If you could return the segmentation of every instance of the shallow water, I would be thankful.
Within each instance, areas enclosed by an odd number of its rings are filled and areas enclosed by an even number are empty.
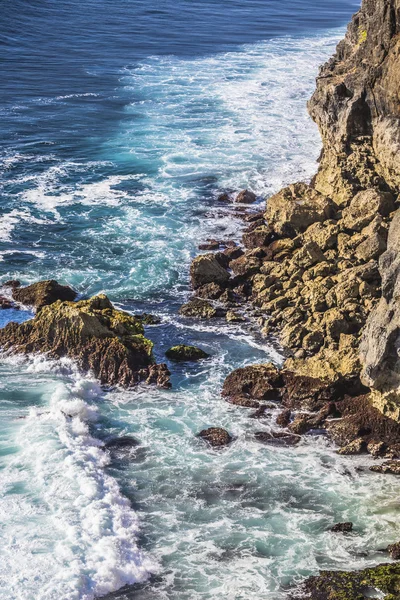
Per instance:
[[[286,598],[289,585],[319,569],[363,566],[383,560],[377,550],[400,537],[396,517],[400,487],[396,479],[367,473],[367,460],[338,457],[324,436],[309,437],[294,449],[269,448],[254,442],[253,432],[273,428],[277,409],[261,420],[249,419],[250,411],[228,405],[219,398],[223,379],[234,367],[281,358],[249,324],[238,326],[187,321],[177,316],[178,307],[188,296],[188,269],[198,243],[209,237],[240,237],[241,223],[215,199],[221,191],[250,187],[261,199],[288,182],[312,177],[320,149],[319,137],[305,110],[319,65],[330,56],[356,3],[348,0],[312,3],[295,1],[160,2],[150,8],[146,2],[119,0],[111,5],[100,0],[41,3],[4,2],[3,84],[1,94],[0,178],[1,194],[0,247],[0,279],[19,278],[25,283],[49,276],[74,285],[83,295],[103,291],[126,310],[154,312],[162,318],[161,325],[146,328],[161,362],[168,347],[181,341],[200,345],[212,358],[196,365],[173,365],[173,390],[104,391],[93,380],[79,374],[69,360],[56,364],[39,357],[3,359],[0,364],[0,518],[3,555],[0,567],[0,600],[91,600],[96,597],[174,600],[224,598]],[[226,427],[236,438],[230,447],[217,453],[206,448],[194,435],[212,424]],[[105,451],[102,443],[116,435],[133,435],[141,444],[131,455]],[[326,532],[331,523],[352,519],[356,533],[343,538]],[[25,311],[0,311],[0,324],[30,317]]]

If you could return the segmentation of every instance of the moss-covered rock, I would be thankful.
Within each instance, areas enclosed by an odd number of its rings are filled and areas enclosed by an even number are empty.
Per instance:
[[[337,571],[322,571],[319,576],[315,576],[308,579],[299,590],[299,592],[292,595],[292,600],[310,599],[315,600],[364,600],[367,598],[382,598],[385,600],[394,600],[400,598],[400,564],[382,564],[375,567],[353,572]]]
[[[67,356],[75,360],[83,370],[92,372],[104,384],[130,386],[144,380],[156,383],[164,387],[169,387],[169,373],[165,365],[156,365],[152,353],[153,343],[144,336],[143,326],[140,320],[125,312],[115,309],[107,297],[103,294],[87,300],[76,302],[63,302],[59,300],[47,306],[43,306],[34,319],[19,324],[12,322],[0,331],[0,344],[5,351],[12,353],[46,353],[49,357],[56,358]]]
[[[201,349],[191,345],[178,345],[173,347],[172,347],[166,351],[166,355],[169,359],[177,361],[195,361],[207,358],[210,356],[206,352]]]

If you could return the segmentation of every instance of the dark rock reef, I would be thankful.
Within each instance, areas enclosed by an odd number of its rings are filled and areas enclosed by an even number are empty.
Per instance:
[[[196,361],[210,357],[205,351],[201,349],[194,346],[188,345],[178,345],[172,347],[166,351],[166,355],[170,360],[179,361]]]
[[[107,297],[103,294],[89,299],[76,302],[57,300],[34,291],[30,297],[40,309],[34,318],[21,324],[12,322],[0,331],[0,345],[4,351],[11,353],[44,353],[51,358],[69,357],[75,360],[81,369],[92,372],[103,384],[129,387],[143,381],[156,384],[161,387],[170,387],[169,372],[165,364],[156,365],[152,353],[153,343],[145,337],[142,322],[128,313],[115,309]],[[37,290],[47,289],[47,285],[28,286]],[[58,289],[51,281],[53,290]],[[46,298],[47,304],[42,304]],[[39,307],[36,300],[40,300]]]

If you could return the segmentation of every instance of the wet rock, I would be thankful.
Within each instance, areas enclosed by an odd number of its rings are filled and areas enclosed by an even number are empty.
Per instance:
[[[145,383],[151,385],[151,384],[155,385],[160,388],[165,389],[170,389],[172,386],[170,380],[171,374],[165,362],[160,364],[151,364],[147,369],[143,369],[138,373]]]
[[[276,421],[277,425],[278,425],[285,428],[289,425],[291,418],[291,412],[289,409],[285,409],[278,415]]]
[[[18,280],[8,280],[2,285],[5,287],[17,288],[21,286],[21,282]]]
[[[365,440],[361,438],[358,438],[353,441],[342,447],[337,451],[338,454],[343,455],[358,455],[367,452],[367,444]]]
[[[196,289],[206,284],[213,283],[224,285],[228,282],[230,277],[228,272],[221,265],[214,254],[206,254],[195,257],[192,262],[190,270],[191,282],[194,289]]]
[[[260,402],[251,398],[244,396],[230,396],[225,399],[229,402],[229,403],[234,405],[239,406],[246,408],[253,408],[258,409],[260,406]]]
[[[210,283],[199,287],[196,291],[196,296],[200,298],[207,299],[215,300],[219,298],[225,292],[225,288],[215,283]]]
[[[226,313],[226,320],[231,323],[237,323],[244,322],[247,320],[243,316],[231,310]]]
[[[196,298],[181,306],[179,313],[184,316],[188,317],[204,319],[216,318],[217,317],[224,316],[224,312],[221,308],[216,308],[211,304],[205,300],[198,298]]]
[[[0,296],[0,309],[7,309],[16,308],[13,302],[11,301],[7,298],[3,296]]]
[[[257,196],[252,192],[246,189],[238,193],[234,202],[246,204],[250,204],[254,203],[257,199]]]
[[[322,222],[329,219],[335,215],[335,205],[331,200],[306,184],[302,183],[296,183],[282,190],[268,199],[265,217],[268,225],[277,233],[282,236],[293,237],[297,234],[303,232],[311,225],[316,222]]]
[[[342,522],[336,524],[330,528],[330,531],[335,533],[339,532],[344,533],[348,533],[352,531],[353,529],[353,523],[351,522]]]
[[[157,325],[161,323],[161,319],[158,317],[152,314],[148,313],[139,313],[141,314],[136,314],[135,317],[136,318],[142,322],[142,324],[146,326]]]
[[[212,427],[201,431],[197,436],[204,440],[213,447],[220,447],[225,446],[232,442],[232,438],[230,434],[224,429],[217,427]]]
[[[194,346],[188,345],[179,345],[172,347],[166,351],[166,356],[170,359],[176,361],[196,361],[207,358],[211,356],[201,349]]]
[[[374,567],[365,569],[361,571],[348,572],[342,571],[323,571],[317,576],[310,577],[304,584],[299,587],[298,592],[291,594],[291,600],[363,600],[367,598],[385,598],[392,600],[398,599],[398,591],[400,588],[400,565],[396,564],[384,564]]]
[[[226,261],[229,266],[231,262],[231,261],[243,256],[244,252],[241,248],[237,247],[228,247],[221,253],[226,257]]]
[[[396,460],[394,461],[387,461],[381,464],[371,466],[370,469],[371,471],[386,474],[400,475],[400,461]]]
[[[246,398],[258,400],[263,400],[276,398],[280,395],[276,390],[280,382],[280,374],[276,367],[271,363],[254,365],[237,369],[228,375],[224,382],[222,390],[222,396],[228,398]]]
[[[219,249],[220,245],[219,241],[212,239],[208,239],[207,242],[199,244],[198,248],[200,249],[198,250],[210,250],[210,251]]]
[[[228,192],[223,192],[222,193],[218,195],[217,200],[220,202],[229,203],[231,202],[231,198]]]
[[[140,321],[128,313],[115,309],[107,297],[103,294],[87,300],[77,302],[59,301],[43,306],[34,318],[21,324],[10,323],[0,331],[0,344],[7,352],[28,354],[38,352],[43,353],[52,358],[67,356],[76,360],[81,369],[92,372],[103,384],[129,386],[148,379],[152,375],[156,381],[161,378],[165,387],[169,373],[166,366],[154,364],[152,352],[153,343],[144,337],[143,326]]]
[[[390,544],[386,549],[392,559],[395,560],[400,560],[400,542],[396,542],[398,543]]]
[[[25,287],[14,287],[12,293],[14,300],[28,306],[33,306],[39,311],[43,306],[50,305],[59,300],[62,301],[72,301],[76,299],[77,294],[71,287],[60,285],[56,280],[44,280]]]
[[[298,444],[301,440],[301,436],[290,434],[283,432],[256,432],[255,435],[256,440],[260,442],[268,445],[279,446],[293,446]]]

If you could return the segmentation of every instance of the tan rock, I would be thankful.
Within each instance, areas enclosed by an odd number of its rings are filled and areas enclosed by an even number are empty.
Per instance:
[[[293,257],[293,263],[298,267],[306,269],[320,262],[325,262],[325,256],[318,246],[315,242],[308,242],[303,247],[296,251]]]
[[[267,208],[265,216],[268,225],[279,234],[293,237],[298,233],[305,231],[311,224],[331,218],[335,213],[335,205],[330,199],[322,195],[305,183],[298,183],[285,188],[267,200]]]
[[[192,285],[194,289],[210,283],[216,283],[220,285],[226,284],[230,277],[226,269],[223,268],[217,260],[214,254],[211,253],[198,256],[192,261],[190,272]]]
[[[347,229],[355,231],[360,231],[370,223],[378,215],[386,217],[394,210],[394,199],[392,194],[379,191],[375,189],[369,189],[359,192],[351,201],[349,207],[344,209],[342,216],[343,226]]]

